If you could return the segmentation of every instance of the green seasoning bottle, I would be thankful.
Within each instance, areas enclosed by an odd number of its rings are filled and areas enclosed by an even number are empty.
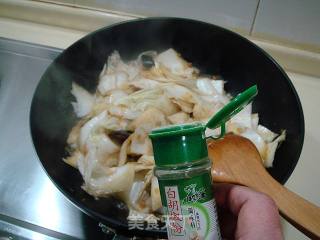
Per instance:
[[[155,173],[158,179],[163,207],[166,206],[168,239],[221,239],[220,236],[214,199],[210,172],[211,166],[211,162],[208,158],[207,146],[202,124],[190,124],[188,125],[174,126],[153,131],[150,136],[152,140],[156,164]]]
[[[155,173],[158,179],[162,203],[166,212],[168,238],[181,240],[190,239],[221,239],[213,193],[211,174],[211,162],[208,157],[206,139],[204,132],[207,127],[213,129],[221,126],[221,138],[224,134],[225,128],[225,122],[247,105],[257,93],[257,87],[253,86],[240,94],[222,109],[205,125],[198,123],[171,126],[153,130],[149,135],[152,141],[156,166]]]

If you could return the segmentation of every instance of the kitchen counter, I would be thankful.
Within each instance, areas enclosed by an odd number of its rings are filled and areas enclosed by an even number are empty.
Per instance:
[[[318,125],[320,122],[320,110],[319,106],[320,100],[320,79],[318,78],[289,72],[288,74],[294,85],[297,91],[301,101],[304,113],[305,121],[305,136],[303,150],[297,165],[293,173],[285,185],[292,191],[298,194],[317,205],[320,206],[320,193],[319,189],[320,175],[320,164],[319,160],[320,148],[319,150],[320,142],[320,129]],[[283,221],[283,226],[285,237],[285,239],[292,240],[299,240],[308,239],[284,220]]]
[[[23,54],[15,52],[12,56],[0,43],[0,48],[2,52],[2,56],[6,61],[1,60],[0,73],[0,112],[2,116],[12,113],[17,118],[22,118],[25,124],[21,126],[7,117],[1,120],[1,124],[5,124],[8,127],[2,129],[0,150],[9,151],[14,146],[20,146],[16,143],[8,141],[2,136],[14,136],[19,139],[23,133],[24,135],[20,143],[27,142],[28,151],[23,153],[23,149],[15,152],[11,157],[17,157],[30,161],[36,161],[36,157],[30,140],[28,126],[28,110],[30,106],[30,98],[41,75],[52,60],[61,50],[49,48],[50,55],[40,55],[32,56],[33,59],[42,59],[37,63],[32,61],[27,64],[23,62],[28,58],[28,52]],[[305,117],[305,140],[303,150],[299,161],[293,173],[286,184],[289,189],[316,204],[320,207],[319,181],[320,183],[320,164],[318,158],[320,154],[320,128],[317,126],[320,121],[320,110],[318,106],[320,102],[320,78],[291,72],[287,72],[294,85],[298,93],[302,103]],[[2,201],[0,204],[2,212],[0,214],[1,223],[6,222],[10,222],[6,229],[14,229],[10,224],[17,224],[22,225],[25,231],[30,231],[30,227],[37,229],[37,224],[42,223],[41,233],[34,232],[33,234],[41,234],[38,237],[49,232],[51,237],[61,238],[66,236],[71,239],[76,238],[84,238],[83,229],[77,229],[67,228],[71,223],[57,215],[53,215],[53,218],[45,222],[41,222],[41,217],[47,209],[46,201],[57,198],[64,202],[64,197],[41,172],[42,171],[39,162],[35,167],[41,176],[38,180],[36,176],[28,176],[33,179],[29,186],[32,189],[32,184],[44,186],[41,193],[43,197],[37,200],[37,209],[30,208],[29,211],[35,211],[38,213],[36,220],[20,219],[14,219],[11,213],[3,211],[4,207]],[[0,31],[0,35],[14,39],[23,40],[33,43],[50,45],[51,47],[64,48],[68,46],[74,41],[85,35],[85,32],[69,30],[56,27],[47,27],[36,24],[27,24],[24,26],[17,22],[5,19],[0,20],[0,26],[9,26],[12,28]],[[308,239],[284,220],[282,220],[285,239],[296,240]],[[6,87],[13,91],[16,87],[21,92],[29,93],[29,96],[19,100],[17,104],[18,109],[13,112],[11,98],[7,93],[3,92]],[[16,81],[8,82],[8,77],[15,80],[17,76],[24,77],[24,81],[33,81],[29,84],[21,85]],[[83,219],[83,214],[78,211],[73,209],[71,215],[73,220]],[[10,60],[14,54],[22,56],[17,64],[12,64]],[[23,172],[15,172],[11,169],[6,169],[1,166],[1,173],[8,172],[14,175]],[[30,70],[30,64],[39,69],[36,73],[36,77],[32,76]],[[62,205],[62,209],[66,209],[72,206],[67,200]],[[88,230],[96,228],[95,224],[88,220]],[[12,202],[18,209],[22,202]],[[42,54],[46,54],[46,47],[41,47]],[[31,32],[25,31],[26,27],[30,28],[34,30]],[[57,226],[61,226],[61,232],[57,232]],[[4,183],[3,178],[0,178],[0,185]],[[26,169],[30,169],[26,161],[25,165]],[[53,208],[51,212],[61,212]],[[20,29],[23,33],[16,31],[12,29]],[[26,75],[21,75],[21,71],[25,71]],[[17,96],[20,92],[11,92]],[[14,66],[19,66],[19,71]],[[9,71],[8,75],[3,73]],[[0,162],[4,161],[2,156]]]

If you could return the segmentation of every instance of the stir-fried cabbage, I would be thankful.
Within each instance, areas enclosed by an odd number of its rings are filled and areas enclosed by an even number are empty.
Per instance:
[[[159,54],[152,52],[147,52],[138,56],[137,60],[124,63],[117,50],[110,56],[101,73],[96,93],[93,95],[75,83],[72,84],[72,93],[77,101],[72,103],[75,113],[80,119],[70,132],[68,140],[70,156],[63,160],[79,170],[84,180],[83,189],[95,197],[101,197],[112,194],[125,201],[133,214],[141,213],[144,217],[156,212],[161,212],[161,203],[157,179],[153,175],[154,160],[152,146],[147,134],[154,128],[172,124],[179,124],[197,121],[205,122],[214,114],[230,101],[230,96],[225,93],[223,80],[213,76],[199,76],[199,70],[186,61],[173,49],[169,49]],[[227,123],[227,131],[243,136],[249,139],[255,144],[261,155],[265,167],[271,167],[275,152],[280,142],[285,139],[285,131],[279,135],[259,124],[258,114],[252,114],[252,109],[250,104]],[[143,54],[154,60],[152,65],[145,65],[143,61]],[[208,131],[207,135],[215,132]]]

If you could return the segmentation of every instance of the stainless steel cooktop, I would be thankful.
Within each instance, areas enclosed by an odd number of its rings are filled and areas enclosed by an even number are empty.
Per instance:
[[[33,93],[42,75],[48,66],[62,50],[0,38],[0,239],[107,239],[111,237],[103,233],[97,222],[84,214],[63,196],[48,178],[39,161],[32,143],[29,125],[29,114]]]

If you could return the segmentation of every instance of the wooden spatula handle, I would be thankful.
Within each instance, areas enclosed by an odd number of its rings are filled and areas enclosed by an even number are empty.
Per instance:
[[[280,211],[280,214],[293,225],[299,230],[312,239],[320,239],[320,208],[287,189],[272,178],[269,174],[265,172],[255,183],[251,181],[246,183],[246,182],[242,183],[252,188],[265,193],[274,199]]]
[[[226,135],[224,139],[214,141],[209,144],[209,156],[213,161],[212,175],[215,182],[224,182],[241,184],[265,193],[275,200],[282,216],[295,226],[295,227],[306,235],[313,239],[320,239],[320,208],[287,189],[272,178],[262,165],[261,159],[258,151],[254,145],[247,139],[234,135]]]

